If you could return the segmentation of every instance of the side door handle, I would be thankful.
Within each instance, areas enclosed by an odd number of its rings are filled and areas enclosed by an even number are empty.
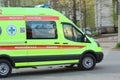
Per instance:
[[[54,42],[54,44],[61,44],[58,42]]]
[[[24,42],[27,43],[27,41]]]
[[[62,43],[65,44],[69,44],[67,43]]]

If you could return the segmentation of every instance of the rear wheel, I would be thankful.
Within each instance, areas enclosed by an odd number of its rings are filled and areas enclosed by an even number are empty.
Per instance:
[[[94,68],[96,64],[96,60],[94,56],[90,54],[85,54],[87,55],[84,55],[82,59],[81,59],[79,64],[78,65],[79,68],[83,70],[90,70],[94,69]]]
[[[0,77],[3,78],[4,78],[10,75],[12,71],[12,67],[9,61],[2,59],[0,59]]]

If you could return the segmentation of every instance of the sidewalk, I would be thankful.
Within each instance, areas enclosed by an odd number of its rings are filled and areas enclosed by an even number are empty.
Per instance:
[[[97,39],[100,44],[102,48],[106,49],[106,48],[111,50],[111,49],[115,48],[117,41],[118,43],[118,38],[117,34],[103,34],[103,35],[97,38],[96,41]]]
[[[99,39],[97,38],[102,38],[111,37],[118,36],[118,33],[114,33],[112,34],[103,34],[99,36],[93,38]]]

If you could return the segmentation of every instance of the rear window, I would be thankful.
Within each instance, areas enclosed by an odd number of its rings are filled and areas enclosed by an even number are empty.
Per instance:
[[[56,25],[54,21],[28,21],[26,22],[27,30],[27,39],[56,39],[57,38],[57,34]]]

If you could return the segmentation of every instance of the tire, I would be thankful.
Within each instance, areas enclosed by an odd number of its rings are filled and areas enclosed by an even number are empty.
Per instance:
[[[79,69],[86,70],[90,70],[94,69],[96,64],[96,60],[94,56],[90,54],[87,54],[83,56],[78,65]]]
[[[9,61],[2,59],[0,59],[0,78],[4,78],[9,76],[10,75],[12,71],[12,67]]]

